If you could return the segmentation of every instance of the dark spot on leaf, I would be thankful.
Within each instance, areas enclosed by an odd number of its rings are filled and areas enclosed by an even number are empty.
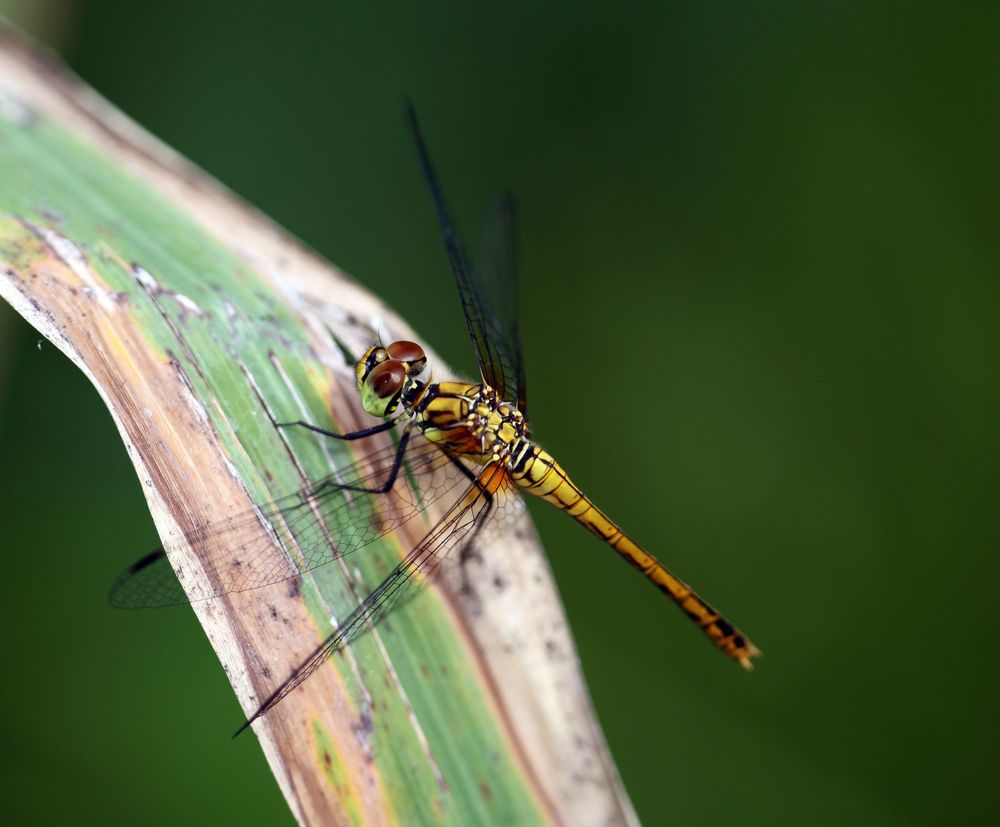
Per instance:
[[[361,713],[356,723],[352,728],[356,736],[360,738],[369,736],[375,729],[372,717],[366,713]]]

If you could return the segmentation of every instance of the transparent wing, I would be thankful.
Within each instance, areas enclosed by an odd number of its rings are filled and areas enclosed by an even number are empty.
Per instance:
[[[427,534],[399,564],[357,607],[260,705],[235,734],[237,735],[279,703],[306,680],[332,655],[343,648],[383,619],[392,611],[412,599],[438,570],[442,563],[456,548],[463,550],[482,539],[486,526],[508,528],[522,511],[520,499],[508,485],[505,470],[499,464],[486,467]]]
[[[504,359],[505,381],[509,372],[514,376],[510,395],[503,398],[516,401],[520,410],[526,414],[526,390],[523,354],[520,335],[519,303],[520,297],[518,228],[516,199],[509,193],[502,193],[496,200],[485,223],[478,270],[482,287],[494,312],[489,318],[488,333],[492,338],[505,341],[509,353],[509,363]]]
[[[454,274],[467,326],[483,379],[495,389],[501,398],[523,405],[523,367],[516,312],[518,285],[513,271],[516,266],[516,209],[513,199],[508,196],[501,200],[487,237],[491,240],[486,251],[487,257],[498,256],[486,266],[490,276],[486,280],[478,277],[448,211],[436,173],[431,163],[412,105],[407,105],[407,117],[422,169],[436,212],[451,267]]]
[[[474,472],[460,466],[424,437],[403,435],[398,445],[380,449],[301,490],[231,518],[215,521],[189,532],[186,541],[196,548],[204,574],[195,581],[182,570],[175,574],[162,548],[149,553],[118,577],[109,594],[113,605],[123,608],[147,608],[204,600],[225,594],[251,590],[288,580],[353,552],[397,529],[453,489],[467,484]],[[187,586],[186,594],[178,578]]]
[[[174,572],[163,548],[159,547],[146,554],[118,576],[109,593],[109,600],[114,607],[126,609],[160,607],[187,603],[187,597],[181,584]]]

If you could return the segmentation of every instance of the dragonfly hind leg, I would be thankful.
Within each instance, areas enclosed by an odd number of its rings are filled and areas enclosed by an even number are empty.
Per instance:
[[[328,489],[335,489],[339,491],[347,491],[370,494],[386,494],[392,489],[397,479],[402,466],[405,453],[411,435],[408,431],[403,433],[398,444],[392,466],[384,483],[370,487],[338,482],[328,479],[311,491],[311,496],[315,496]]]
[[[330,488],[345,491],[370,494],[385,494],[391,490],[398,476],[410,434],[406,431],[400,439],[392,466],[385,483],[371,487],[337,483],[331,480],[326,480],[311,492],[312,497]],[[340,434],[302,420],[285,422],[274,422],[277,428],[300,427],[331,438],[349,441],[359,440],[388,431],[396,427],[397,423],[393,419],[366,429]]]
[[[483,483],[482,479],[455,457],[450,457],[451,460],[472,483],[480,489],[481,494],[486,501],[485,510],[477,522],[470,537],[464,541],[459,549],[458,556],[459,570],[461,574],[461,583],[460,590],[463,594],[470,595],[474,594],[468,569],[468,564],[479,557],[475,542],[481,529],[489,520],[496,506],[495,494]]]

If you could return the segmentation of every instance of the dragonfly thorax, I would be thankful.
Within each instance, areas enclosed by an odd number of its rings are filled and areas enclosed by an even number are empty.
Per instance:
[[[507,462],[517,451],[527,435],[526,423],[521,412],[514,404],[500,399],[493,388],[486,384],[472,384],[460,382],[439,382],[424,386],[410,411],[425,437],[454,455],[462,455],[484,464],[492,461]]]

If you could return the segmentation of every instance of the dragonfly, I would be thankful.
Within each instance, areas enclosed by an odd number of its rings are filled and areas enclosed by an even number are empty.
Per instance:
[[[441,516],[398,564],[246,719],[237,735],[281,702],[336,653],[419,591],[457,549],[459,559],[492,534],[506,530],[523,508],[520,494],[534,495],[564,512],[611,548],[679,607],[719,650],[748,670],[759,653],[748,637],[638,543],[596,505],[529,433],[518,307],[517,206],[510,194],[501,195],[493,210],[479,267],[474,267],[449,212],[412,105],[405,116],[437,218],[482,381],[434,380],[428,373],[426,352],[418,343],[405,340],[372,344],[355,362],[356,385],[365,411],[382,422],[356,432],[340,433],[303,420],[275,423],[276,427],[305,429],[327,439],[363,444],[394,436],[390,444],[370,451],[352,465],[210,531],[229,531],[237,543],[205,544],[200,556],[207,582],[181,586],[162,548],[151,552],[125,571],[111,588],[111,603],[121,607],[159,606],[203,600],[255,589],[291,579],[364,548],[437,504]],[[290,548],[277,539],[276,525],[280,525]],[[212,550],[235,545],[230,552]]]

